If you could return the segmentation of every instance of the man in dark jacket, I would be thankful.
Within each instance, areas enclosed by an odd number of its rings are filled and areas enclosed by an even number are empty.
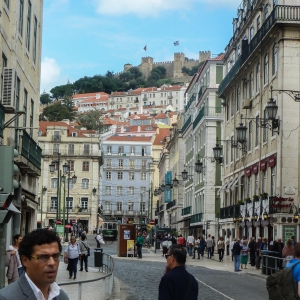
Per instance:
[[[187,272],[185,268],[186,258],[187,253],[186,252],[181,245],[172,245],[168,252],[165,256],[167,260],[166,273],[162,278],[160,282],[159,289],[159,300],[181,300],[185,299],[192,300],[198,300],[198,284],[194,276]]]
[[[240,268],[240,253],[242,249],[242,246],[240,244],[240,239],[237,239],[237,240],[233,246],[232,252],[234,260],[234,268],[235,272],[237,272],[241,271]]]
[[[250,262],[251,266],[255,266],[255,246],[256,242],[255,241],[255,237],[252,237],[251,241],[250,241],[248,246],[250,251]]]
[[[255,261],[256,269],[260,269],[261,255],[261,250],[260,250],[262,242],[261,241],[261,237],[258,237],[258,241],[255,245]]]

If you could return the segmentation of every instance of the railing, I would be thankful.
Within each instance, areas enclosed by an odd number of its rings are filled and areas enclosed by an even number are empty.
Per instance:
[[[203,107],[199,112],[196,118],[193,123],[193,129],[197,128],[196,127],[203,118],[207,116],[222,117],[222,107]]]
[[[61,141],[61,136],[59,135],[53,135],[52,137],[52,141]]]
[[[200,89],[199,93],[198,94],[198,101],[199,101],[207,87],[206,86],[202,86]]]
[[[91,151],[78,150],[52,149],[44,149],[43,151],[43,155],[56,155],[59,153],[63,156],[88,156],[86,155],[93,156],[101,156],[101,150],[89,150]]]
[[[115,210],[114,213],[116,215],[121,215],[125,212],[122,210]]]
[[[242,53],[232,68],[224,78],[219,86],[218,94],[221,96],[227,86],[236,74],[252,53],[261,42],[270,30],[278,21],[289,22],[293,22],[297,21],[300,22],[300,6],[277,5],[273,10],[269,17],[268,17],[254,36],[250,43],[243,48]]]
[[[203,213],[199,213],[191,216],[190,224],[194,223],[198,223],[203,221]]]
[[[114,276],[114,260],[110,255],[103,253],[103,267],[101,267],[101,272],[107,274],[104,276],[99,278],[87,280],[79,280],[68,282],[58,282],[59,286],[74,285],[74,284],[78,285],[78,300],[82,300],[82,285],[90,282],[94,282],[103,280],[102,289],[102,298],[103,300],[107,300],[112,299],[113,288]],[[86,296],[83,298],[86,299]],[[99,271],[100,273],[100,269],[99,267]]]
[[[56,213],[56,210],[58,210],[54,207],[47,207],[47,213]],[[74,208],[70,208],[66,209],[68,208],[66,206],[65,211],[66,213],[67,211],[67,209],[70,214],[71,213],[75,212],[75,209]]]
[[[186,207],[182,209],[182,216],[186,215],[191,214],[191,208],[193,207],[190,206],[188,207]]]
[[[129,153],[131,152],[125,153],[120,153],[116,151],[111,151],[113,152],[104,152],[104,155],[108,155],[110,156],[114,155],[119,156],[149,156],[151,155],[150,151],[149,151],[145,153],[146,152],[141,152],[137,151],[134,153]]]
[[[0,103],[0,137],[3,138],[4,123],[5,117],[5,110],[4,106]]]
[[[163,211],[164,209],[164,205],[161,205],[159,208],[159,212]]]
[[[173,200],[173,201],[167,204],[166,207],[167,210],[175,206],[176,204],[176,200]]]
[[[193,94],[189,100],[185,108],[185,112],[187,112],[192,103],[196,100],[196,96],[195,95],[197,94]]]
[[[240,213],[240,205],[238,204],[236,205],[229,206],[221,208],[220,209],[220,219],[225,219],[229,218],[238,217]]]
[[[40,147],[37,144],[30,136],[25,130],[23,130],[22,143],[21,155],[24,157],[35,166],[39,169],[41,169],[41,165],[42,151]]]
[[[184,132],[187,128],[191,122],[191,115],[186,121],[182,127],[182,133],[184,133]]]
[[[263,254],[263,251],[262,253],[262,264],[261,273],[264,275],[270,275],[279,271],[286,267],[286,266],[293,257],[289,257],[283,258],[279,257],[281,253],[277,252],[272,252],[275,254],[269,255]],[[278,256],[273,256],[276,255]]]
[[[168,95],[168,99],[173,99],[173,95]]]

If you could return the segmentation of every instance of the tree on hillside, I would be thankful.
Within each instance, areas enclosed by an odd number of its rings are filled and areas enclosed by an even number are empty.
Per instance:
[[[80,114],[77,117],[77,122],[78,122],[80,126],[87,128],[89,130],[96,130],[97,132],[101,132],[102,130],[103,125],[102,120],[102,116],[103,114],[101,110],[93,109],[93,110]]]
[[[142,73],[140,71],[138,67],[133,67],[128,70],[128,71],[132,74],[135,79],[140,78],[142,77]]]
[[[162,66],[157,66],[159,67],[156,67],[151,70],[151,74],[149,78],[149,80],[153,80],[158,81],[160,79],[166,78],[165,77],[166,73],[166,68]],[[156,86],[157,82],[155,85]]]
[[[43,113],[40,117],[40,120],[56,121],[60,121],[64,119],[68,119],[72,120],[72,116],[71,116],[69,111],[67,107],[62,105],[62,103],[61,102],[57,102],[50,105],[45,108],[44,107]]]
[[[44,92],[44,94],[43,92],[40,96],[40,103],[43,104],[47,104],[52,102],[51,97],[50,99],[50,94]]]
[[[121,82],[128,82],[134,78],[133,74],[132,74],[128,71],[126,72],[124,72],[119,75],[119,78]]]
[[[56,99],[57,100],[61,99],[66,95],[68,95],[71,91],[72,95],[74,92],[74,88],[73,84],[68,83],[64,85],[57,86],[51,89],[50,92],[52,94],[52,98]]]

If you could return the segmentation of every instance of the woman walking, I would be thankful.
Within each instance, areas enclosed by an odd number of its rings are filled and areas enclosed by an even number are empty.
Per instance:
[[[68,244],[65,250],[65,258],[68,258],[68,266],[67,270],[69,271],[69,279],[71,279],[74,273],[74,279],[76,279],[77,269],[78,258],[81,258],[81,253],[79,244],[76,241],[76,240],[75,236],[71,236],[71,240]]]
[[[247,246],[247,240],[244,240],[242,245],[241,256],[240,261],[241,259],[241,269],[243,269],[243,265],[245,265],[245,269],[247,269],[248,256],[249,248]]]
[[[204,253],[206,245],[206,244],[205,240],[203,236],[201,236],[200,241],[200,245],[199,243],[200,249],[200,253],[203,259],[204,256]]]
[[[9,284],[19,279],[23,272],[23,268],[21,262],[18,250],[20,242],[22,241],[22,237],[20,234],[16,234],[18,235],[13,236],[13,244],[9,246],[7,251],[6,254],[6,258],[5,265],[8,267],[6,277],[7,275],[8,280],[8,284]]]
[[[87,242],[86,236],[83,233],[81,236],[81,240],[79,244],[80,246],[81,257],[80,260],[80,267],[79,271],[83,271],[83,262],[84,264],[86,273],[87,271],[88,273],[88,256],[90,249],[90,248]]]
[[[225,245],[223,237],[220,237],[218,242],[217,245],[218,252],[219,256],[219,260],[220,262],[223,261],[224,253]]]

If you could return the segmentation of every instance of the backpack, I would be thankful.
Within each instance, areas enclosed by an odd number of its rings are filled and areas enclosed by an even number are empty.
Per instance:
[[[300,261],[291,266],[282,270],[268,276],[266,280],[266,286],[268,291],[269,297],[270,300],[295,300],[300,299],[298,296],[298,292],[297,285],[298,285],[293,276],[293,269],[296,265],[300,263]]]

